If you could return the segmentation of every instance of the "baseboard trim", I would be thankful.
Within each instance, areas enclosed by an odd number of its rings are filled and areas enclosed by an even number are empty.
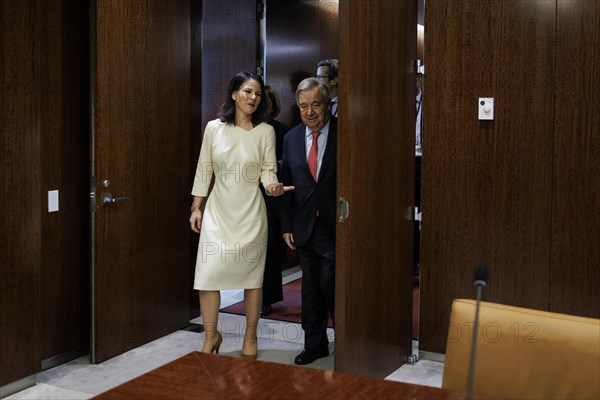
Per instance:
[[[419,351],[419,359],[422,360],[427,360],[439,362],[444,363],[445,361],[445,354],[425,351]]]
[[[64,364],[70,361],[90,353],[88,347],[81,347],[49,358],[42,361],[41,365],[42,371]]]
[[[36,385],[36,375],[32,375],[27,377],[0,387],[0,399],[4,398],[31,387]]]

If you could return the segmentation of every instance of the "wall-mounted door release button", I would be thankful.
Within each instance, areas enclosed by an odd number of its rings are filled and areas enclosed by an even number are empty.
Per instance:
[[[479,98],[478,109],[478,114],[479,120],[494,120],[494,98]]]

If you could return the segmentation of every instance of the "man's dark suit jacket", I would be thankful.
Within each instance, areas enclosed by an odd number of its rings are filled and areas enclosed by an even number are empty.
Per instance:
[[[312,232],[318,210],[320,219],[323,223],[334,244],[335,242],[336,207],[336,164],[337,142],[337,121],[336,117],[330,117],[329,130],[325,151],[316,183],[309,170],[306,157],[306,147],[305,143],[306,125],[302,123],[293,128],[285,135],[281,175],[281,180],[285,186],[295,185],[295,190],[286,193],[283,198],[282,221],[282,233],[293,233],[295,245],[300,247],[304,246],[309,239]]]

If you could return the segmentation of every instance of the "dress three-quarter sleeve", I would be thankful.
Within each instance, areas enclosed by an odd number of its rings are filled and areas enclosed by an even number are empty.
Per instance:
[[[269,185],[275,183],[279,183],[277,176],[276,142],[276,138],[274,129],[270,125],[264,124],[269,128],[265,140],[263,159],[261,170],[261,180],[262,184],[265,188]]]
[[[214,134],[216,130],[215,121],[210,121],[206,126],[202,142],[201,149],[198,160],[194,181],[191,194],[194,196],[207,197],[214,170],[212,156],[212,145]]]

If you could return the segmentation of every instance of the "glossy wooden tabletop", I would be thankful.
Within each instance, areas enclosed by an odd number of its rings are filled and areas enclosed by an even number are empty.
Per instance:
[[[460,399],[464,398],[464,393],[430,387],[390,381],[381,379],[350,374],[260,361],[252,361],[226,356],[194,352],[95,397],[100,400],[119,399],[319,399],[327,398],[332,399]]]

